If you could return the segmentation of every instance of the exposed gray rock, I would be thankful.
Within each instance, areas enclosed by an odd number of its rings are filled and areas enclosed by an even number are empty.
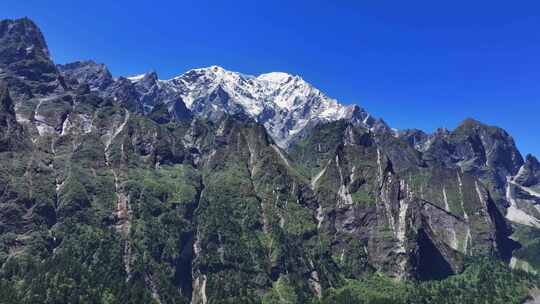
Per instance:
[[[104,64],[98,64],[93,61],[80,61],[76,62],[57,66],[60,71],[69,83],[74,85],[83,84],[87,84],[92,91],[103,91],[109,87],[114,81],[112,75]]]
[[[28,18],[13,20],[4,20],[0,21],[0,80],[4,80],[9,86],[12,97],[16,100],[38,96],[42,96],[56,92],[63,92],[66,88],[63,80],[51,59],[47,45],[41,32],[37,26]]]

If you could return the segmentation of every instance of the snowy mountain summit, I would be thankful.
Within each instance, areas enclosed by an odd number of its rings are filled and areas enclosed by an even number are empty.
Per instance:
[[[157,104],[165,104],[174,116],[178,116],[177,109],[188,109],[194,116],[203,116],[212,119],[218,118],[225,114],[244,114],[263,124],[279,146],[286,147],[306,130],[319,123],[347,119],[368,128],[387,128],[383,121],[373,119],[367,112],[355,105],[342,105],[305,81],[301,77],[279,72],[275,72],[253,76],[230,71],[218,66],[195,69],[168,80],[160,80],[154,72],[125,78],[121,77],[109,81],[110,78],[86,75],[80,71],[94,71],[110,74],[102,69],[89,69],[87,65],[97,65],[90,61],[59,67],[67,77],[74,76],[77,80],[94,79],[107,79],[108,89],[99,91],[103,95],[121,100],[146,113],[151,112]],[[179,107],[178,102],[186,105]]]

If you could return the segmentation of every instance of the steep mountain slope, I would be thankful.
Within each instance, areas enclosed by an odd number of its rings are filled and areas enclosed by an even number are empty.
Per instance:
[[[478,178],[487,187],[496,206],[514,228],[515,232],[511,238],[520,242],[521,248],[515,252],[511,262],[512,267],[524,269],[530,272],[537,272],[540,268],[540,263],[538,259],[538,230],[540,226],[538,179],[540,172],[540,167],[536,158],[530,155],[524,161],[512,138],[505,130],[492,126],[488,126],[471,119],[467,119],[459,127],[452,131],[440,130],[433,134],[429,135],[417,130],[406,130],[400,132],[399,137],[413,145],[417,150],[422,152],[422,158],[428,164],[435,164],[457,169]]]
[[[477,178],[457,170],[438,166],[409,166],[399,172],[395,169],[397,161],[391,159],[392,144],[387,141],[378,143],[375,134],[342,121],[318,127],[309,137],[292,148],[291,155],[299,163],[305,164],[312,177],[312,186],[320,197],[320,202],[333,203],[329,206],[320,206],[318,218],[321,226],[333,234],[335,245],[334,254],[342,259],[354,258],[353,246],[366,249],[368,263],[385,272],[400,276],[413,274],[418,277],[436,278],[460,271],[464,257],[470,254],[489,254],[495,252],[502,258],[509,259],[508,247],[513,245],[507,238],[509,231],[488,192]],[[394,137],[394,145],[405,144]],[[431,260],[424,257],[431,256]]]
[[[531,157],[528,165],[524,165],[524,161],[511,136],[502,129],[492,126],[488,126],[469,118],[451,132],[444,130],[440,130],[434,134],[430,135],[425,134],[420,131],[401,131],[399,137],[407,141],[422,153],[423,160],[430,165],[439,165],[458,169],[479,178],[489,189],[493,198],[499,207],[503,209],[510,206],[511,200],[508,196],[507,186],[511,185],[511,180],[517,178],[521,180],[526,179],[537,170]],[[534,176],[529,182],[534,182]],[[519,173],[523,176],[518,178]]]
[[[195,70],[163,82],[153,73],[131,78],[113,78],[105,66],[85,61],[57,67],[52,62],[40,31],[29,19],[1,21],[0,128],[0,297],[4,303],[304,303],[333,300],[333,291],[378,274],[397,279],[391,283],[438,280],[463,272],[475,274],[494,264],[467,264],[479,257],[489,257],[520,268],[537,269],[537,231],[534,219],[525,223],[511,215],[521,212],[535,218],[540,165],[532,156],[524,163],[510,136],[501,130],[470,121],[453,131],[428,135],[414,131],[395,132],[359,108],[341,106],[296,76],[272,73],[253,78],[214,67]],[[522,300],[535,277],[513,272],[499,262],[491,279],[496,291],[507,286]],[[415,294],[420,304],[434,297],[431,287]],[[472,300],[482,299],[478,288],[467,291]],[[505,213],[519,233],[509,238],[512,232]]]

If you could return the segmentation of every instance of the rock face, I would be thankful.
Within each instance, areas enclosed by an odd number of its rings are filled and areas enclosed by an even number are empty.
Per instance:
[[[291,155],[297,162],[306,164],[312,173],[312,187],[319,197],[319,201],[329,205],[320,205],[319,228],[334,238],[333,255],[340,256],[343,263],[354,263],[357,247],[365,248],[367,263],[381,271],[400,277],[411,275],[421,278],[435,278],[460,271],[465,256],[473,254],[486,254],[497,252],[501,256],[507,257],[506,247],[508,232],[505,227],[497,227],[497,222],[502,218],[489,194],[480,181],[471,175],[452,168],[437,166],[401,166],[407,169],[397,171],[390,155],[392,143],[380,140],[377,136],[350,123],[340,122],[319,127],[307,138],[292,149]],[[394,138],[395,145],[404,144],[400,139]],[[439,256],[439,260],[431,260],[425,256]],[[447,268],[437,268],[442,265]]]
[[[1,32],[0,139],[0,290],[12,290],[20,302],[75,302],[95,298],[102,302],[212,303],[219,300],[234,303],[257,303],[270,294],[281,299],[283,282],[302,304],[345,282],[376,271],[398,279],[437,280],[463,271],[464,261],[473,256],[488,256],[515,263],[515,242],[509,239],[513,226],[537,229],[540,217],[538,209],[539,162],[530,155],[524,163],[511,137],[504,131],[469,119],[454,131],[441,130],[431,135],[415,130],[396,132],[358,107],[340,105],[298,77],[280,73],[246,76],[216,67],[193,70],[170,80],[159,80],[155,72],[128,78],[114,78],[105,66],[86,61],[56,67],[50,60],[42,35],[30,20],[1,21]],[[523,252],[519,261],[526,261],[529,256]]]
[[[515,176],[509,176],[507,179],[506,191],[505,193],[509,206],[507,214],[507,218],[511,221],[531,227],[540,228],[540,165],[535,157],[528,155],[526,161],[521,167]]]
[[[535,157],[531,155],[527,155],[526,161],[520,169],[518,173],[514,178],[517,183],[525,187],[534,187],[534,186],[538,187],[540,183],[540,163]]]
[[[517,174],[524,161],[514,142],[513,138],[505,131],[493,126],[488,126],[471,119],[467,119],[452,132],[442,129],[430,135],[425,134],[420,131],[401,131],[399,137],[407,141],[422,153],[422,158],[429,166],[437,165],[459,169],[480,179],[490,188],[494,199],[500,206],[504,206],[504,194],[507,177]]]
[[[7,82],[14,97],[28,98],[36,96],[45,95],[57,91],[61,91],[65,88],[63,81],[50,57],[50,55],[44,38],[37,26],[30,19],[21,19],[16,21],[8,20],[3,20],[0,24],[0,78]]]
[[[74,86],[78,85],[79,83],[88,85],[91,90],[99,92],[105,91],[110,86],[114,83],[113,77],[105,65],[96,63],[92,61],[84,61],[82,62],[76,62],[64,65],[60,65],[58,66],[68,82]]]

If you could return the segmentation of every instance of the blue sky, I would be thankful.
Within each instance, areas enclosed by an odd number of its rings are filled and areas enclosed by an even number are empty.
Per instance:
[[[518,1],[414,1],[366,0],[302,1],[210,1],[206,0],[170,1],[76,1],[3,0],[0,6],[0,18],[31,17],[42,28],[54,58],[59,64],[81,59],[92,59],[107,64],[114,75],[132,75],[155,69],[162,78],[169,78],[192,68],[214,65],[249,74],[258,74],[271,71],[282,71],[299,75],[341,102],[358,104],[396,128],[419,128],[430,132],[438,127],[454,128],[465,118],[470,117],[505,128],[513,135],[523,154],[530,153],[540,156],[540,2],[524,0]]]

